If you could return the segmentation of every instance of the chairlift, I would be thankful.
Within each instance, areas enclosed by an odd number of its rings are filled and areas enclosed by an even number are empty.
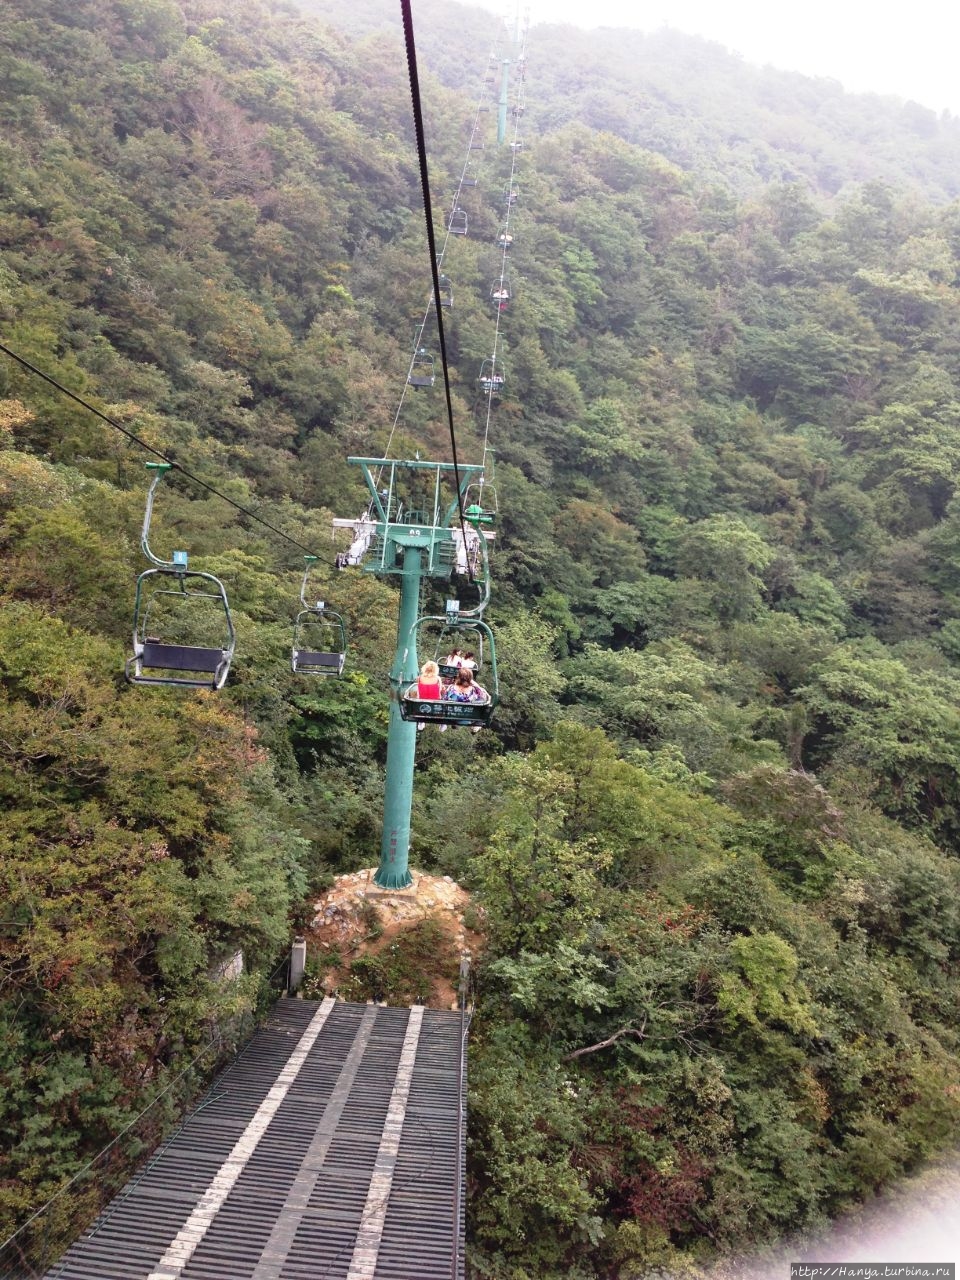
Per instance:
[[[452,308],[453,304],[453,295],[452,282],[448,276],[441,274],[439,277],[439,290],[440,306],[443,308]],[[431,291],[430,303],[431,307],[435,305],[435,300],[433,292]]]
[[[220,690],[226,681],[235,648],[235,631],[224,585],[214,574],[189,569],[187,551],[173,551],[171,561],[160,560],[149,547],[149,534],[155,496],[159,483],[172,464],[147,462],[146,467],[155,473],[148,490],[140,547],[153,567],[142,572],[137,579],[133,628],[133,654],[125,663],[125,676],[130,683]]]
[[[522,139],[517,139],[509,144],[512,151],[518,153],[522,151],[524,146],[524,143]]]
[[[422,388],[431,387],[435,384],[434,357],[423,347],[419,347],[412,360],[407,380],[408,384],[415,388]]]
[[[476,616],[466,616],[459,613],[459,601],[447,601],[447,613],[443,616],[423,616],[415,622],[409,634],[408,643],[416,652],[423,630],[439,629],[435,645],[436,660],[444,679],[454,682],[458,667],[440,661],[455,648],[470,648],[475,652],[478,666],[475,676],[483,669],[483,688],[486,694],[486,701],[460,702],[445,698],[425,700],[419,697],[418,681],[395,681],[401,718],[406,721],[474,727],[488,725],[499,702],[499,686],[494,638],[489,626]]]
[[[498,234],[497,243],[500,248],[504,250],[508,250],[513,246],[514,236],[505,229]]]
[[[498,512],[498,502],[495,488],[483,481],[468,485],[464,495],[464,519],[481,533],[484,527],[490,527],[495,523]]]
[[[490,300],[496,309],[501,312],[508,308],[511,298],[511,293],[509,285],[505,279],[502,279],[492,286],[490,293]]]
[[[504,188],[504,201],[507,207],[512,207],[516,205],[520,194],[519,189],[515,186],[509,186]]]
[[[300,598],[303,608],[296,616],[291,657],[291,668],[294,673],[302,675],[341,676],[344,667],[346,654],[346,631],[341,615],[327,608],[321,599],[310,605],[306,597],[307,582],[316,557],[306,556]]]
[[[505,377],[502,366],[497,366],[494,360],[483,360],[478,378],[478,382],[483,392],[494,399],[500,399],[505,383]]]
[[[451,234],[467,236],[468,232],[468,218],[466,210],[458,206],[452,210],[448,225],[448,229]]]

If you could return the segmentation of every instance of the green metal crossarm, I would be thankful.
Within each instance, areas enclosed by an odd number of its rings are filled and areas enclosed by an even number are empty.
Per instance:
[[[437,494],[435,508],[439,508],[439,492],[440,480],[443,475],[460,473],[459,495],[449,505],[434,527],[447,528],[459,515],[460,508],[470,484],[477,484],[484,475],[484,464],[459,464],[456,468],[452,462],[441,462],[358,457],[348,457],[348,462],[360,466],[379,520],[385,524],[395,523],[389,518],[396,488],[396,474],[397,470],[434,472],[436,476],[435,490]],[[374,471],[381,474],[389,469],[389,475],[385,507]],[[429,525],[431,521],[423,521],[424,526]]]

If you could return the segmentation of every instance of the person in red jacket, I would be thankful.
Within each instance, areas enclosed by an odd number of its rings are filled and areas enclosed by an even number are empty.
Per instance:
[[[437,662],[431,660],[424,663],[420,672],[417,688],[417,700],[439,700],[441,696],[441,688],[440,671]]]
[[[416,687],[416,700],[423,701],[440,700],[443,692],[439,666],[436,661],[429,660],[422,665]],[[417,726],[418,731],[425,727],[425,721],[418,721]],[[411,697],[415,691],[411,688],[406,696]]]

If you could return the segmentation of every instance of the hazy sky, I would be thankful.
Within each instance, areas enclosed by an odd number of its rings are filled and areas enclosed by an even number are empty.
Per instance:
[[[611,25],[653,30],[665,25],[712,39],[743,55],[748,62],[837,79],[850,91],[896,94],[939,111],[945,108],[960,116],[960,6],[952,0],[877,0],[869,5],[862,0],[806,0],[802,3],[782,4],[752,0],[601,0],[529,0],[532,21],[565,22],[583,26]]]

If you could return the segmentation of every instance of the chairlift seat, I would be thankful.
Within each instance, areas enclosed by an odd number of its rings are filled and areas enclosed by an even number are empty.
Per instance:
[[[471,726],[490,724],[494,709],[493,701],[488,694],[487,701],[470,703],[441,699],[422,700],[417,695],[417,685],[412,685],[399,701],[401,718],[407,721],[412,720],[424,723]]]
[[[342,676],[345,663],[347,647],[346,629],[341,615],[330,609],[320,602],[313,605],[307,604],[306,591],[313,558],[308,556],[301,591],[301,601],[306,607],[296,615],[291,653],[291,668],[294,674],[310,676]],[[305,646],[311,639],[324,645],[324,649],[312,649]]]
[[[292,656],[292,662],[293,672],[301,674],[342,675],[346,656],[344,652],[328,652],[301,650],[294,648]]]
[[[151,640],[145,640],[139,655],[140,667],[172,671],[203,672],[214,674],[227,659],[223,649],[170,644]]]

